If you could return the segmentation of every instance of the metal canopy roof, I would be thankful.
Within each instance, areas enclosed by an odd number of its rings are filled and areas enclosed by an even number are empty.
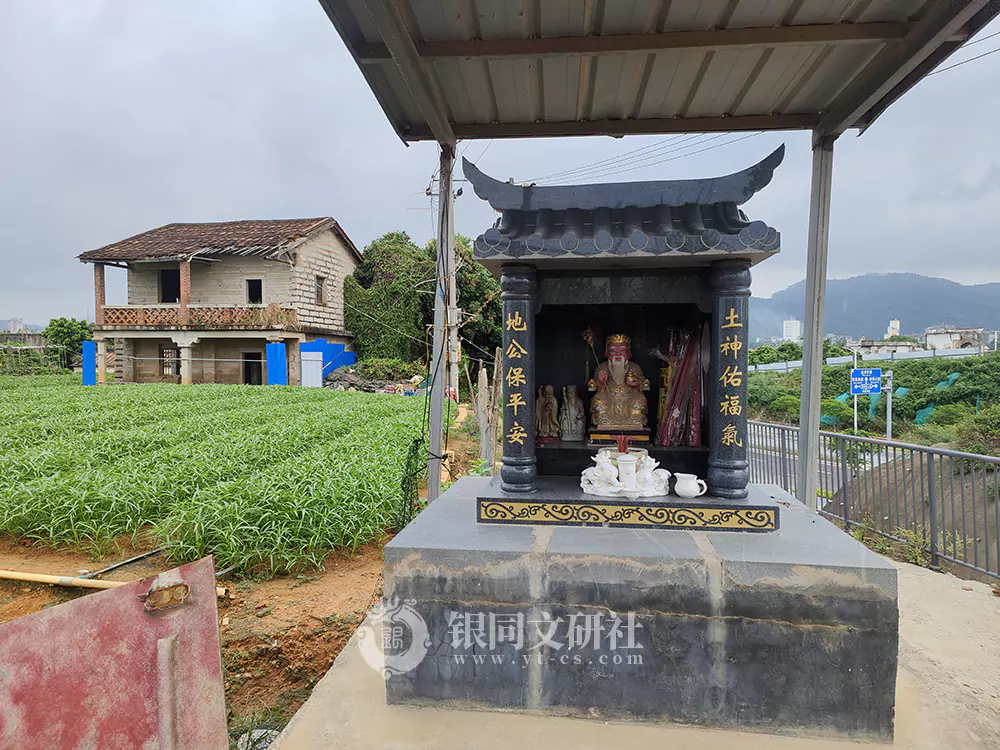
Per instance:
[[[394,129],[404,141],[513,137],[799,129],[814,129],[820,139],[832,139],[852,127],[865,128],[893,102],[999,13],[1000,0],[319,0],[363,72]]]

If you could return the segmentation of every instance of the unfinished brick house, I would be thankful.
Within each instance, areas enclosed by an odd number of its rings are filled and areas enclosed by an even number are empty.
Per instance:
[[[289,384],[299,385],[299,344],[318,338],[350,345],[350,333],[345,329],[342,288],[345,276],[354,272],[362,257],[336,220],[328,218],[256,220],[195,224],[170,224],[77,256],[83,262],[95,264],[95,336],[98,352],[98,382],[105,380],[103,357],[109,339],[114,341],[116,380],[127,382],[156,382],[257,384],[267,381],[265,343],[286,343]],[[127,305],[105,305],[105,269],[108,265],[127,269]]]

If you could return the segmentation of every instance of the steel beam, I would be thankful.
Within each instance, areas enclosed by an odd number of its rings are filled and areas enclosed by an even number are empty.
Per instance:
[[[577,56],[692,49],[706,50],[755,48],[817,44],[842,44],[882,42],[903,39],[913,27],[911,23],[874,23],[832,24],[678,31],[640,34],[594,35],[563,37],[536,37],[520,39],[439,40],[413,43],[417,54],[421,60],[449,59],[507,59],[528,57]],[[361,63],[376,63],[395,58],[395,54],[384,44],[358,44],[357,54]]]
[[[433,94],[414,43],[392,0],[373,0],[365,4],[383,42],[387,54],[398,70],[405,88],[412,97],[436,140],[443,145],[454,147],[456,140],[444,104]]]
[[[808,508],[817,509],[820,413],[824,316],[833,162],[833,140],[819,139],[819,143],[813,147],[812,176],[809,221],[806,278],[806,298],[801,387],[799,449],[797,467],[797,497]]]
[[[829,140],[833,139],[860,123],[865,114],[875,106],[943,45],[962,33],[965,25],[988,4],[989,0],[944,0],[928,4],[929,11],[914,24],[904,38],[887,45],[858,75],[836,100],[817,128],[816,138]]]
[[[442,438],[444,413],[445,384],[448,374],[445,358],[446,336],[446,309],[449,293],[448,270],[448,255],[453,233],[451,225],[452,212],[451,207],[453,199],[451,178],[454,160],[454,151],[451,146],[442,145],[440,151],[439,174],[439,206],[435,296],[431,371],[429,456],[428,463],[428,502],[435,500],[441,493]]]
[[[617,120],[495,123],[477,123],[455,124],[452,129],[459,139],[581,136],[586,135],[648,135],[682,133],[731,132],[766,130],[801,130],[814,128],[820,119],[817,115],[790,115],[746,115],[742,116],[657,118]],[[435,137],[428,128],[415,127],[401,136],[408,141],[430,140]]]

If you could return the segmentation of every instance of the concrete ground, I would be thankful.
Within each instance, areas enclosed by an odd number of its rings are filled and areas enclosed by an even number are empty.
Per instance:
[[[586,720],[511,713],[386,706],[381,676],[363,662],[355,636],[273,746],[272,750],[317,750],[321,748],[416,750],[471,748],[485,750],[533,747],[605,750],[610,747],[668,747],[672,750],[818,750],[842,748],[851,742],[723,731],[676,725],[615,724]],[[995,750],[1000,749],[1000,598],[993,595],[989,586],[899,563],[900,648],[894,747],[910,750]]]

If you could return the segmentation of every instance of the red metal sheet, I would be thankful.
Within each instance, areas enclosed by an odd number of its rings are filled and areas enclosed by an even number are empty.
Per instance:
[[[93,750],[214,750],[228,747],[213,560],[209,557],[146,580],[97,593],[0,625],[0,748],[31,748]],[[144,602],[141,598],[155,583],[174,587]],[[176,605],[162,610],[152,609],[154,602]],[[182,595],[187,585],[187,596],[178,603],[169,594]]]

